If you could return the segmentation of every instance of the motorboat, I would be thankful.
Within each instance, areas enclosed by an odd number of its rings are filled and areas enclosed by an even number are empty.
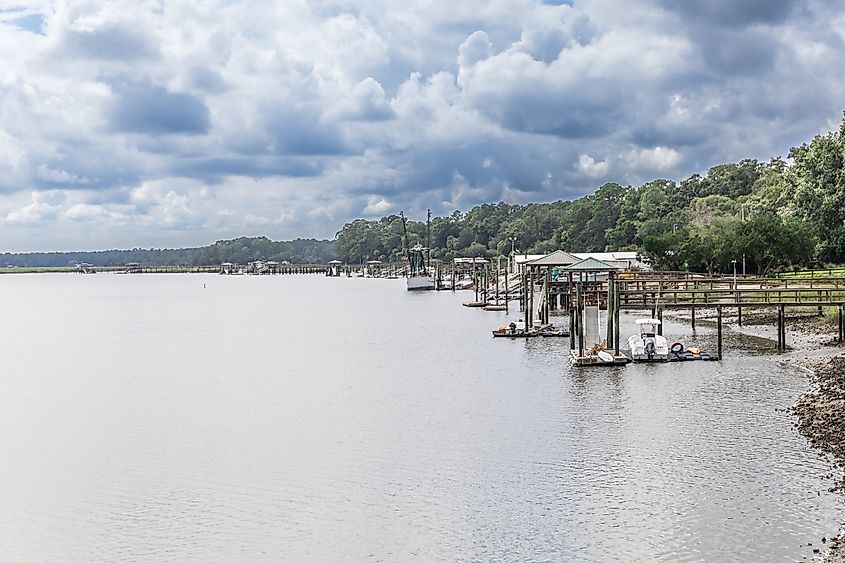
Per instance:
[[[536,336],[536,333],[532,333],[526,330],[526,325],[523,319],[518,320],[509,322],[510,323],[500,325],[497,329],[492,331],[494,337],[509,337],[513,338],[518,337]]]
[[[455,282],[455,289],[460,290],[471,289],[474,283],[472,279],[460,279]]]
[[[426,290],[431,290],[435,289],[435,284],[429,275],[419,273],[411,276],[407,278],[407,288],[409,291]]]
[[[661,322],[659,319],[638,319],[636,322],[639,328],[639,334],[632,335],[627,342],[627,353],[632,361],[637,362],[664,362],[669,360],[669,346],[667,340],[661,335],[657,334],[657,329]]]

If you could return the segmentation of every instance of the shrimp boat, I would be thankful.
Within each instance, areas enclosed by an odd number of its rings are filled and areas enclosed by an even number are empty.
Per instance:
[[[432,290],[435,289],[435,284],[429,274],[430,252],[430,245],[425,247],[418,243],[411,247],[408,242],[408,236],[404,214],[400,211],[400,217],[402,221],[404,243],[407,249],[407,257],[409,265],[409,274],[406,282],[408,291]],[[428,209],[428,217],[426,225],[426,238],[430,239],[430,223],[431,211]]]
[[[638,319],[635,323],[639,326],[640,334],[632,335],[627,342],[627,354],[632,362],[664,362],[668,361],[670,352],[668,342],[663,336],[657,334],[657,328],[662,322],[656,319]]]

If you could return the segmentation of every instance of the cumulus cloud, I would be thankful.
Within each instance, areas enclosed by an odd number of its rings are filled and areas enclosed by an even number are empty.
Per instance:
[[[637,170],[653,171],[659,173],[671,170],[681,161],[681,154],[676,150],[669,147],[655,147],[651,149],[641,149],[632,151],[627,154],[625,159]]]
[[[368,200],[367,204],[362,211],[363,215],[374,216],[382,216],[393,210],[394,206],[385,199],[385,198],[377,196],[371,196]]]
[[[592,157],[585,154],[579,155],[578,164],[578,171],[591,178],[599,178],[603,177],[607,174],[609,167],[608,161],[602,161],[598,162]]]
[[[271,3],[173,0],[163,4],[131,1],[29,0],[0,17],[0,228],[7,248],[95,247],[198,244],[248,232],[276,237],[331,236],[346,220],[404,210],[420,217],[428,207],[443,213],[489,201],[527,201],[579,197],[606,180],[637,184],[660,176],[677,180],[715,164],[747,157],[767,159],[837,123],[842,111],[840,76],[845,70],[845,9],[837,4],[788,0],[679,0],[544,2],[533,0],[467,0],[446,11],[423,0],[410,0],[400,7],[386,0]]]
[[[60,207],[60,203],[64,198],[62,192],[52,191],[46,192],[32,192],[30,198],[30,202],[22,207],[9,212],[6,216],[6,222],[15,225],[40,224],[52,218],[57,212]]]

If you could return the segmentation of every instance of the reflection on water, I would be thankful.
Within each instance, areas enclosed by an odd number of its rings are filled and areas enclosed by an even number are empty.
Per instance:
[[[795,559],[812,555],[812,544],[836,531],[841,499],[828,493],[830,464],[808,448],[783,411],[806,386],[805,377],[742,349],[760,345],[729,336],[725,361],[587,370],[569,368],[567,339],[493,340],[488,332],[507,316],[459,307],[461,293],[408,294],[402,280],[329,279],[320,277],[124,276],[0,276],[2,364],[0,378],[0,560],[222,560],[335,559],[671,561]],[[713,333],[669,323],[666,334],[713,350]]]

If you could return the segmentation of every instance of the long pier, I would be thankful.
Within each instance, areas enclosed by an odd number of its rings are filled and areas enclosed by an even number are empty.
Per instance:
[[[502,281],[509,281],[511,292],[506,291],[505,302],[515,299],[525,316],[526,328],[549,322],[549,316],[556,310],[568,314],[572,350],[581,353],[595,343],[587,341],[596,336],[585,334],[585,311],[606,310],[606,346],[615,351],[620,350],[619,317],[622,311],[649,311],[653,317],[662,320],[664,310],[689,310],[693,329],[696,323],[696,312],[704,309],[716,311],[717,355],[721,359],[723,346],[723,318],[728,311],[735,312],[738,324],[742,326],[744,309],[772,309],[776,311],[777,350],[786,350],[786,315],[789,309],[815,309],[821,316],[825,309],[835,308],[838,321],[838,342],[845,342],[845,277],[798,276],[782,277],[724,276],[669,272],[642,271],[568,272],[552,277],[550,267],[534,267],[528,266],[514,281],[514,276],[489,268],[477,273],[476,301],[479,306],[500,302]]]

